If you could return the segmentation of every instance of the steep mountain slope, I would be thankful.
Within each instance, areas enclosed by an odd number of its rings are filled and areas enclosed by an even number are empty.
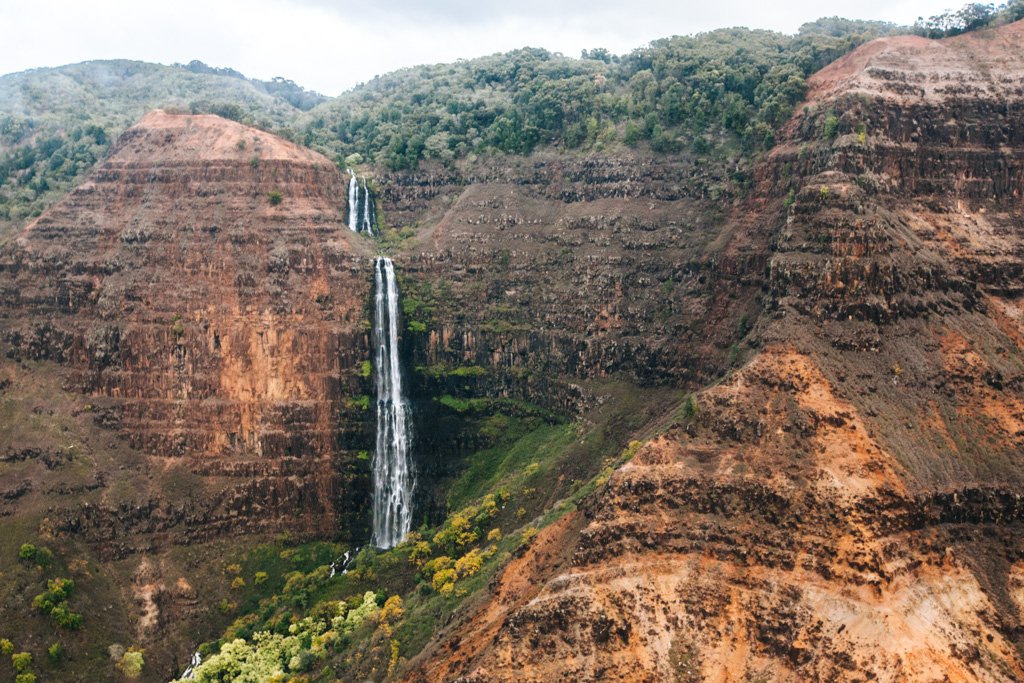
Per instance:
[[[5,344],[3,447],[5,480],[21,484],[16,494],[3,496],[3,514],[16,521],[19,531],[3,541],[4,557],[16,557],[18,543],[34,540],[39,533],[81,545],[84,556],[145,580],[114,578],[123,591],[138,582],[156,592],[140,619],[121,617],[122,627],[154,638],[174,619],[201,615],[196,604],[216,605],[215,596],[175,598],[176,580],[191,584],[210,562],[168,558],[176,547],[204,542],[221,545],[194,552],[213,558],[247,534],[287,533],[333,539],[364,536],[368,467],[356,456],[372,442],[372,419],[359,399],[370,387],[360,363],[368,354],[363,308],[369,294],[367,247],[347,229],[343,220],[344,182],[334,165],[320,155],[263,132],[213,116],[174,115],[151,112],[120,138],[112,155],[63,201],[29,225],[0,258],[0,332]],[[27,606],[13,592],[4,599],[2,621],[17,624]],[[152,654],[158,662],[168,654],[162,641]],[[37,414],[52,416],[53,428],[38,423]],[[190,638],[183,622],[174,633]]]
[[[217,117],[151,112],[125,134],[87,180],[0,250],[1,559],[10,579],[0,584],[0,620],[38,660],[57,636],[75,660],[45,665],[58,680],[102,680],[118,675],[106,652],[112,642],[145,647],[145,680],[164,680],[182,671],[198,641],[226,634],[202,652],[223,654],[224,667],[271,630],[264,665],[317,680],[963,680],[1009,681],[1024,678],[1021,521],[1024,444],[1024,220],[1022,214],[1024,24],[939,41],[891,37],[865,46],[812,78],[806,102],[752,178],[735,119],[710,153],[682,151],[683,127],[671,154],[595,143],[587,152],[439,159],[407,171],[365,167],[385,236],[376,243],[344,227],[345,180],[330,160],[282,139]],[[373,255],[382,249],[394,257],[402,303],[401,355],[413,411],[419,534],[387,554],[364,549],[347,575],[327,568],[331,560],[365,542],[372,428],[369,325]],[[80,583],[71,605],[87,614],[82,632],[60,633],[31,597],[61,574]],[[26,541],[54,548],[58,558],[37,560]]]
[[[61,198],[105,157],[113,140],[152,109],[214,113],[269,130],[284,127],[306,108],[326,98],[280,78],[267,82],[248,79],[231,69],[215,69],[198,62],[169,66],[129,60],[98,60],[52,68],[42,68],[0,76],[0,241]]]
[[[747,244],[771,245],[760,296],[764,311],[753,332],[759,350],[743,367],[696,395],[695,408],[650,442],[577,512],[545,530],[492,586],[490,598],[469,612],[416,663],[409,680],[624,680],[900,680],[1011,681],[1024,677],[1021,586],[1024,564],[1021,467],[1024,456],[1024,327],[1021,322],[1024,172],[1020,117],[1024,101],[1024,22],[939,42],[892,37],[868,44],[812,78],[809,99],[760,171],[756,196],[734,208],[724,254]]]

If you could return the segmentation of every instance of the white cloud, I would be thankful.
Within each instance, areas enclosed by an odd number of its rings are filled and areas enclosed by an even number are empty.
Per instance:
[[[529,45],[575,55],[583,48],[605,47],[616,53],[624,53],[657,38],[736,25],[793,32],[804,22],[818,18],[824,9],[820,2],[801,0],[779,4],[733,0],[704,3],[683,3],[661,0],[562,0],[476,1],[472,0],[345,2],[326,0],[179,0],[175,3],[147,3],[134,0],[34,0],[30,2],[2,2],[0,10],[0,73],[106,58],[124,58],[169,63],[198,59],[215,66],[229,66],[258,79],[282,76],[331,96],[382,73],[406,66],[468,58]],[[934,14],[942,9],[929,0],[866,0],[856,6],[856,17],[912,23],[917,16]]]

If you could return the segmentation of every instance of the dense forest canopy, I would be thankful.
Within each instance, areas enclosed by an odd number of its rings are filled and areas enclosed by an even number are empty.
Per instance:
[[[280,77],[267,81],[248,79],[234,69],[210,67],[198,61],[168,66],[121,60],[83,63],[55,69],[33,70],[0,78],[0,220],[20,220],[38,214],[82,177],[104,155],[119,134],[151,108],[216,114],[269,130],[323,152],[340,165],[368,163],[392,170],[410,170],[425,161],[444,164],[478,154],[526,154],[543,147],[571,150],[603,150],[617,145],[646,147],[657,153],[679,152],[750,159],[773,144],[776,132],[805,94],[807,76],[874,37],[901,32],[940,37],[1024,18],[1024,0],[1016,0],[1004,6],[969,4],[961,10],[919,20],[914,27],[830,17],[804,24],[795,35],[739,28],[661,39],[619,57],[602,48],[585,50],[579,59],[532,47],[455,63],[412,67],[381,76],[331,100]]]

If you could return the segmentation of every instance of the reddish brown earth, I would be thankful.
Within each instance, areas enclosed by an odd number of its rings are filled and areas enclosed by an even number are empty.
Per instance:
[[[752,197],[734,195],[729,165],[645,153],[495,159],[374,178],[386,224],[417,228],[391,240],[410,319],[426,324],[403,339],[416,418],[422,494],[426,497],[478,443],[440,428],[437,394],[518,398],[582,420],[606,400],[594,379],[696,390],[696,413],[682,410],[582,506],[547,529],[412,664],[409,680],[1009,681],[1024,678],[1024,505],[1024,127],[1024,58],[1016,25],[940,42],[895,37],[867,45],[814,78],[808,101],[759,169]],[[204,634],[194,630],[223,595],[205,580],[234,549],[285,531],[297,537],[364,538],[368,466],[357,454],[372,447],[372,420],[355,399],[372,391],[363,375],[373,244],[343,226],[344,179],[329,161],[290,143],[219,118],[152,113],[131,129],[92,176],[0,253],[0,399],[7,439],[0,514],[12,522],[0,548],[9,557],[24,538],[74,547],[110,576],[104,599],[80,606],[131,631],[96,635],[97,642],[143,642],[152,671],[173,672]],[[0,590],[0,616],[23,610],[35,587]],[[421,369],[483,367],[463,379]],[[836,116],[836,138],[821,136],[828,116]]]
[[[353,400],[371,389],[359,366],[368,355],[364,308],[369,296],[372,249],[344,225],[345,180],[328,159],[279,138],[214,116],[172,115],[157,111],[140,120],[85,182],[32,224],[0,256],[0,332],[7,357],[0,370],[3,385],[3,458],[6,478],[23,488],[0,500],[0,515],[7,517],[4,557],[14,557],[18,543],[32,541],[80,548],[80,559],[101,563],[112,593],[89,615],[93,637],[98,613],[109,615],[112,642],[145,644],[151,675],[169,675],[201,638],[211,637],[209,611],[226,593],[220,573],[231,550],[285,532],[296,538],[348,539],[365,537],[368,466],[357,454],[372,444],[373,418]],[[23,618],[34,586],[25,585],[26,596],[4,593],[2,608],[10,618]],[[108,589],[84,582],[81,600]]]
[[[720,252],[724,257],[761,246],[768,255],[750,360],[696,396],[696,415],[682,414],[575,512],[549,528],[492,585],[490,599],[458,619],[416,663],[409,681],[1012,681],[1024,679],[1024,325],[1024,127],[1024,56],[1022,23],[940,42],[895,37],[870,43],[814,77],[807,107],[792,120],[786,138],[759,169],[757,195],[731,212]],[[821,132],[829,114],[839,120],[836,139],[824,139]]]
[[[334,505],[352,506],[341,441],[358,438],[366,430],[360,415],[346,409],[345,399],[361,393],[358,366],[365,355],[365,335],[360,325],[368,289],[366,247],[357,244],[342,223],[343,179],[329,160],[281,139],[213,116],[185,116],[153,112],[124,134],[112,156],[69,196],[25,229],[5,258],[5,333],[17,358],[57,360],[73,368],[66,382],[88,397],[97,422],[109,425],[158,470],[183,469],[199,477],[194,501],[179,509],[161,509],[160,494],[130,510],[108,511],[102,504],[86,513],[65,515],[58,526],[77,533],[110,535],[112,523],[151,533],[154,525],[172,532],[204,537],[248,527],[330,532],[336,528]],[[276,207],[267,197],[277,191],[283,199]],[[128,548],[109,548],[114,554],[132,551]]]

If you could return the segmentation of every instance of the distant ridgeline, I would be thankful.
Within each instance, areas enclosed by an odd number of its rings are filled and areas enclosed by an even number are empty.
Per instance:
[[[975,4],[904,27],[882,22],[827,18],[803,25],[796,35],[738,28],[657,40],[620,58],[601,48],[584,51],[579,60],[532,47],[457,63],[399,69],[330,100],[279,77],[266,82],[247,78],[233,69],[211,67],[197,61],[171,66],[121,60],[89,62],[52,69],[39,69],[0,77],[0,220],[18,221],[39,214],[106,154],[112,140],[147,111],[157,107],[215,114],[268,130],[327,154],[345,168],[344,160],[358,154],[360,159],[392,170],[414,169],[424,159],[447,164],[471,154],[527,154],[539,147],[587,150],[642,145],[657,153],[686,151],[701,156],[741,159],[734,181],[741,187],[747,183],[746,159],[774,144],[776,132],[805,94],[807,76],[868,40],[891,33],[951,35],[1024,17],[1024,0],[997,7]]]

